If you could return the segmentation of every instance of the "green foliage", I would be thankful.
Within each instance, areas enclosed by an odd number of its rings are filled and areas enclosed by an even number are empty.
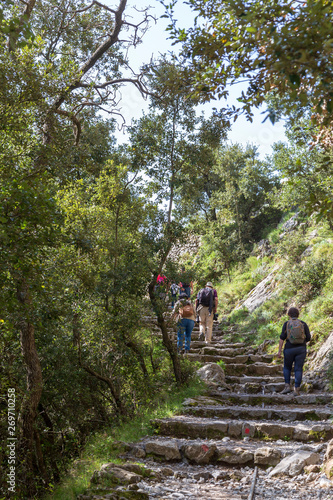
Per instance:
[[[303,233],[292,231],[294,232],[288,232],[284,234],[280,244],[278,247],[278,255],[282,257],[285,256],[290,264],[290,268],[294,265],[300,262],[303,253],[306,249],[308,247],[308,243],[305,238]]]
[[[324,286],[328,277],[332,274],[333,269],[332,260],[324,257],[319,259],[309,257],[304,266],[296,273],[295,280],[295,288],[305,288],[305,297],[303,294],[303,300],[307,301],[320,293]]]
[[[224,370],[226,366],[225,362],[222,360],[218,360],[216,364],[217,364]]]
[[[300,106],[305,109],[311,107],[317,115],[313,118],[322,123],[330,123],[332,116],[332,89],[329,77],[332,60],[331,22],[332,14],[332,3],[326,0],[300,3],[284,0],[277,2],[251,2],[244,0],[217,1],[213,0],[189,0],[189,4],[197,17],[193,26],[184,30],[173,17],[173,9],[168,9],[167,14],[171,20],[170,31],[173,38],[182,45],[182,55],[187,61],[195,82],[195,95],[205,100],[213,98],[227,98],[229,94],[227,85],[246,79],[248,86],[246,92],[242,91],[238,99],[242,108],[233,107],[230,112],[236,117],[243,110],[252,121],[251,107],[263,103],[268,93],[285,98],[290,109]],[[274,109],[268,109],[267,117],[274,123],[276,116]]]
[[[152,96],[150,107],[150,112],[135,122],[130,129],[130,144],[127,153],[133,169],[142,169],[148,177],[146,184],[146,196],[157,196],[163,203],[167,203],[168,221],[171,222],[171,215],[177,220],[207,206],[207,192],[212,189],[210,175],[215,159],[215,151],[226,137],[226,129],[219,113],[215,110],[210,118],[206,120],[202,117],[197,117],[194,107],[195,101],[186,98],[189,88],[189,82],[185,79],[180,79],[181,66],[163,56],[150,70],[149,86]],[[154,97],[154,93],[158,93],[159,98]]]
[[[319,145],[309,147],[315,133],[306,120],[302,119],[294,126],[288,125],[287,134],[289,144],[278,143],[274,145],[272,157],[270,161],[279,172],[284,181],[281,186],[275,193],[275,204],[284,210],[297,207],[305,213],[315,216],[317,222],[327,219],[332,230],[333,221],[332,204],[332,184],[333,176],[331,147],[323,147]]]
[[[244,307],[241,308],[233,311],[229,317],[229,323],[234,324],[236,324],[247,318],[249,314],[248,310]]]

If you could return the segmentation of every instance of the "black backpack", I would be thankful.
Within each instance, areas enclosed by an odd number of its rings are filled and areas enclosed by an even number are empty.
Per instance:
[[[211,301],[213,292],[213,289],[206,287],[200,291],[199,300],[199,304],[204,305],[202,306],[208,307],[211,305]]]

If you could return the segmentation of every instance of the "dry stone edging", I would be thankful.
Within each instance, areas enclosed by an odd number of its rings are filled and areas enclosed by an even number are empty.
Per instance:
[[[326,391],[316,391],[296,397],[277,394],[284,386],[281,364],[272,364],[272,357],[264,353],[264,346],[256,350],[242,342],[233,343],[225,341],[214,324],[213,342],[208,345],[198,339],[198,329],[194,329],[189,360],[201,362],[202,368],[197,372],[207,384],[207,394],[184,401],[182,414],[166,419],[154,419],[151,423],[155,428],[157,435],[144,438],[136,443],[123,443],[121,456],[129,467],[126,472],[117,474],[131,480],[120,482],[111,490],[100,488],[86,497],[81,496],[79,500],[120,499],[124,498],[143,499],[194,499],[202,497],[206,500],[239,500],[248,498],[253,475],[253,466],[259,466],[256,488],[256,498],[282,500],[289,498],[307,500],[318,498],[324,500],[333,498],[333,484],[328,478],[333,475],[333,426],[330,420],[332,395]],[[107,463],[94,478],[102,482],[103,473],[116,467]],[[221,360],[225,363],[225,371],[216,363]],[[175,332],[170,330],[170,337],[176,342]],[[138,469],[134,469],[133,461],[139,462]]]

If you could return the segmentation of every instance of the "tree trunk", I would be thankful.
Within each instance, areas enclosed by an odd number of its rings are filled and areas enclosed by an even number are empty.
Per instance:
[[[50,444],[51,449],[49,456],[52,468],[52,472],[55,483],[60,481],[60,473],[56,461],[54,457],[55,446],[54,433],[53,425],[51,420],[46,410],[40,402],[38,408],[39,413],[43,420],[46,426],[47,430],[47,440]]]
[[[40,362],[35,344],[34,327],[29,318],[25,318],[28,309],[31,309],[31,300],[29,294],[28,286],[25,284],[18,288],[17,296],[22,305],[22,309],[25,309],[23,317],[19,323],[21,348],[27,371],[27,390],[21,406],[19,422],[22,435],[21,452],[25,462],[27,471],[26,481],[27,491],[32,497],[35,492],[35,486],[33,466],[34,440],[34,426],[37,414],[37,409],[41,396],[43,387],[42,372]]]
[[[47,488],[49,484],[49,480],[43,456],[39,433],[37,429],[35,429],[34,432],[34,437],[36,453],[38,464],[38,468],[40,472],[40,476],[43,480],[45,489]]]
[[[141,352],[139,346],[133,341],[127,338],[125,338],[125,345],[132,350],[135,355],[137,358],[142,370],[144,377],[148,380],[146,380],[148,383],[149,379],[149,375],[145,362],[144,357]]]
[[[151,302],[153,308],[156,313],[158,325],[162,333],[162,338],[163,344],[166,348],[170,356],[173,366],[174,373],[177,384],[181,385],[183,381],[179,357],[176,352],[174,348],[173,344],[169,337],[166,323],[164,318],[162,309],[158,303],[157,297],[154,291],[154,279],[149,285],[148,289]]]

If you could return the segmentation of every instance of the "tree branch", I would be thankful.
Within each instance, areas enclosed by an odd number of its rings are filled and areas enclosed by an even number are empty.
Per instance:
[[[77,88],[79,88],[81,83],[81,79],[96,63],[108,50],[113,45],[118,41],[118,38],[123,22],[122,16],[128,0],[120,0],[119,8],[115,12],[115,22],[113,31],[106,41],[100,45],[94,53],[79,69],[77,79],[73,84],[69,86],[67,90],[63,92],[53,104],[50,110],[50,114],[57,111],[65,100],[67,95]],[[50,132],[50,124],[47,119],[44,128],[44,143],[49,143],[51,139]]]
[[[73,122],[74,128],[73,126],[73,131],[75,139],[75,145],[78,145],[81,134],[81,126],[80,122],[74,114],[68,111],[57,109],[55,112],[60,115],[68,118]]]
[[[26,6],[21,17],[17,28],[9,35],[8,42],[7,47],[8,45],[8,51],[11,52],[15,50],[19,36],[25,23],[30,19],[31,15],[32,12],[36,2],[36,0],[30,0],[24,3]]]
[[[81,82],[77,82],[75,86],[75,88],[92,88],[97,90],[98,89],[104,89],[111,85],[114,85],[122,83],[131,83],[136,86],[136,87],[140,92],[141,94],[145,96],[149,95],[153,95],[145,86],[140,80],[141,74],[137,79],[129,78],[121,78],[113,80],[108,81],[101,84],[92,85],[88,83]]]
[[[84,8],[78,10],[72,11],[68,11],[65,13],[70,14],[76,14],[84,12],[90,9],[95,5],[96,5],[114,14],[116,14],[117,11],[116,11],[101,3],[95,0],[93,0],[89,5]],[[59,9],[63,12],[66,12],[61,9]]]

